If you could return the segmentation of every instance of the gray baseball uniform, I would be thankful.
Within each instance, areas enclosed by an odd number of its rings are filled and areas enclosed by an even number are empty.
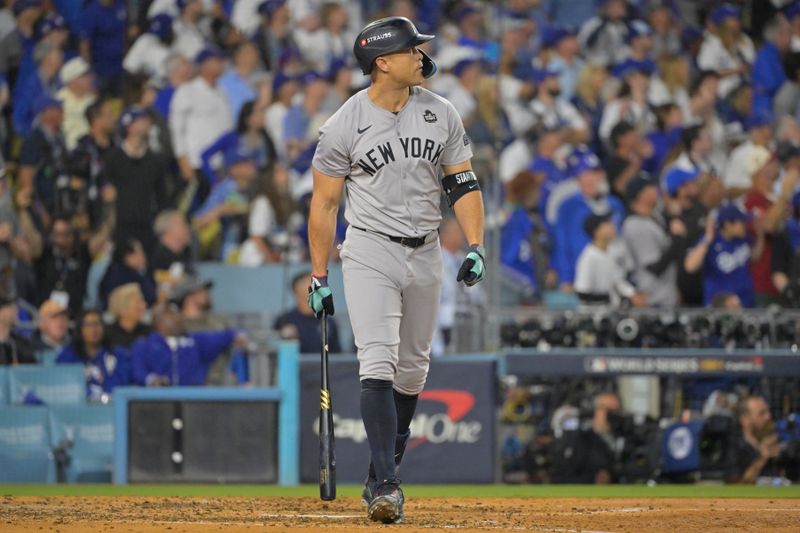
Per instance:
[[[320,138],[312,165],[323,174],[346,179],[345,217],[350,225],[341,252],[346,299],[360,364],[360,377],[393,381],[395,389],[404,394],[417,395],[423,388],[428,370],[431,338],[435,327],[442,273],[441,254],[437,231],[441,220],[440,203],[441,196],[440,165],[456,165],[472,158],[472,151],[458,113],[450,103],[424,88],[414,87],[404,108],[395,114],[374,104],[365,89],[350,98],[320,129]],[[389,240],[386,236],[425,237],[425,244],[414,249]]]

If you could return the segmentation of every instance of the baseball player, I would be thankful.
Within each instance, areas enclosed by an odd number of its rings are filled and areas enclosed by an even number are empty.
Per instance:
[[[442,273],[442,258],[437,230],[441,221],[440,202],[442,188],[471,247],[456,277],[470,286],[484,279],[483,206],[479,183],[471,168],[472,149],[457,111],[450,103],[419,85],[437,71],[434,61],[417,46],[435,37],[419,33],[410,19],[391,17],[372,22],[359,33],[353,49],[362,71],[372,77],[370,87],[355,94],[321,127],[319,143],[313,161],[314,186],[309,219],[309,239],[313,273],[307,301],[318,317],[335,313],[326,275],[342,191],[346,189],[345,216],[349,224],[341,251],[346,301],[357,347],[361,385],[361,411],[368,438],[372,459],[363,495],[370,520],[394,524],[403,520],[403,495],[396,472],[409,436],[409,427],[428,373],[431,340],[436,324]]]

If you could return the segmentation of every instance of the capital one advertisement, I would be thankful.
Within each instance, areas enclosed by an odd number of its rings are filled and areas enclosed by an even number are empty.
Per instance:
[[[411,436],[400,470],[400,478],[407,483],[490,483],[494,481],[495,463],[494,425],[495,421],[495,362],[433,359],[425,389],[420,396],[415,417],[411,426]],[[330,360],[329,369],[335,431],[337,482],[362,484],[366,477],[370,454],[365,430],[360,415],[360,389],[357,360]],[[320,362],[317,358],[304,357],[301,366],[301,480],[305,483],[318,483],[318,464],[319,444],[318,437]]]

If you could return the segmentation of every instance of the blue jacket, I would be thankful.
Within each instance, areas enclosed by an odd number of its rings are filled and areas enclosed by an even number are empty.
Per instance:
[[[545,216],[547,209],[547,203],[554,188],[562,182],[569,178],[566,172],[552,160],[536,156],[530,167],[531,172],[544,174],[544,179],[541,186],[539,205],[539,213]]]
[[[583,194],[579,191],[564,201],[559,208],[554,231],[554,244],[552,264],[558,275],[560,283],[573,283],[577,261],[583,249],[590,241],[583,228],[583,223],[586,217],[593,212]],[[618,231],[620,230],[625,211],[623,205],[619,199],[609,195],[607,199],[610,208],[613,213],[612,219]]]
[[[54,87],[46,87],[36,70],[30,75],[23,79],[18,79],[13,95],[13,111],[12,116],[14,129],[17,135],[23,137],[28,135],[33,129],[34,120],[36,119],[34,108],[35,103],[44,95],[53,92]]]
[[[125,50],[125,42],[127,31],[127,12],[124,0],[117,0],[108,7],[95,0],[85,5],[81,17],[81,25],[80,38],[89,41],[91,50],[92,65],[99,78],[103,80],[111,78],[122,72],[122,62]]]
[[[177,345],[174,353],[166,339],[158,333],[152,333],[147,337],[136,342],[131,350],[134,383],[146,387],[149,376],[161,376],[167,378],[170,385],[197,386],[205,384],[208,370],[214,360],[232,344],[236,334],[235,330],[228,329],[219,331],[191,333],[183,337],[175,338]]]
[[[56,360],[56,364],[83,364],[88,371],[86,375],[87,399],[98,401],[103,393],[111,393],[116,386],[125,386],[131,384],[131,361],[125,349],[117,348],[112,351],[103,347],[96,358],[88,359],[79,355],[74,346],[70,344],[61,351]]]
[[[506,222],[501,231],[500,251],[502,264],[517,273],[521,274],[523,278],[530,282],[531,286],[535,288],[537,284],[534,259],[530,242],[531,234],[534,229],[534,224],[524,207],[517,207]]]
[[[772,100],[777,91],[786,80],[786,76],[778,49],[770,42],[766,42],[758,52],[754,62],[751,77],[753,81],[753,113],[768,113],[772,111]]]

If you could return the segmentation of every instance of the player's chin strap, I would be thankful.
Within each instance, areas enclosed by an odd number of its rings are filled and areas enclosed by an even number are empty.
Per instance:
[[[448,204],[451,208],[455,205],[456,201],[466,194],[473,191],[480,191],[480,186],[475,173],[471,170],[445,175],[442,181],[443,188],[447,198]]]

